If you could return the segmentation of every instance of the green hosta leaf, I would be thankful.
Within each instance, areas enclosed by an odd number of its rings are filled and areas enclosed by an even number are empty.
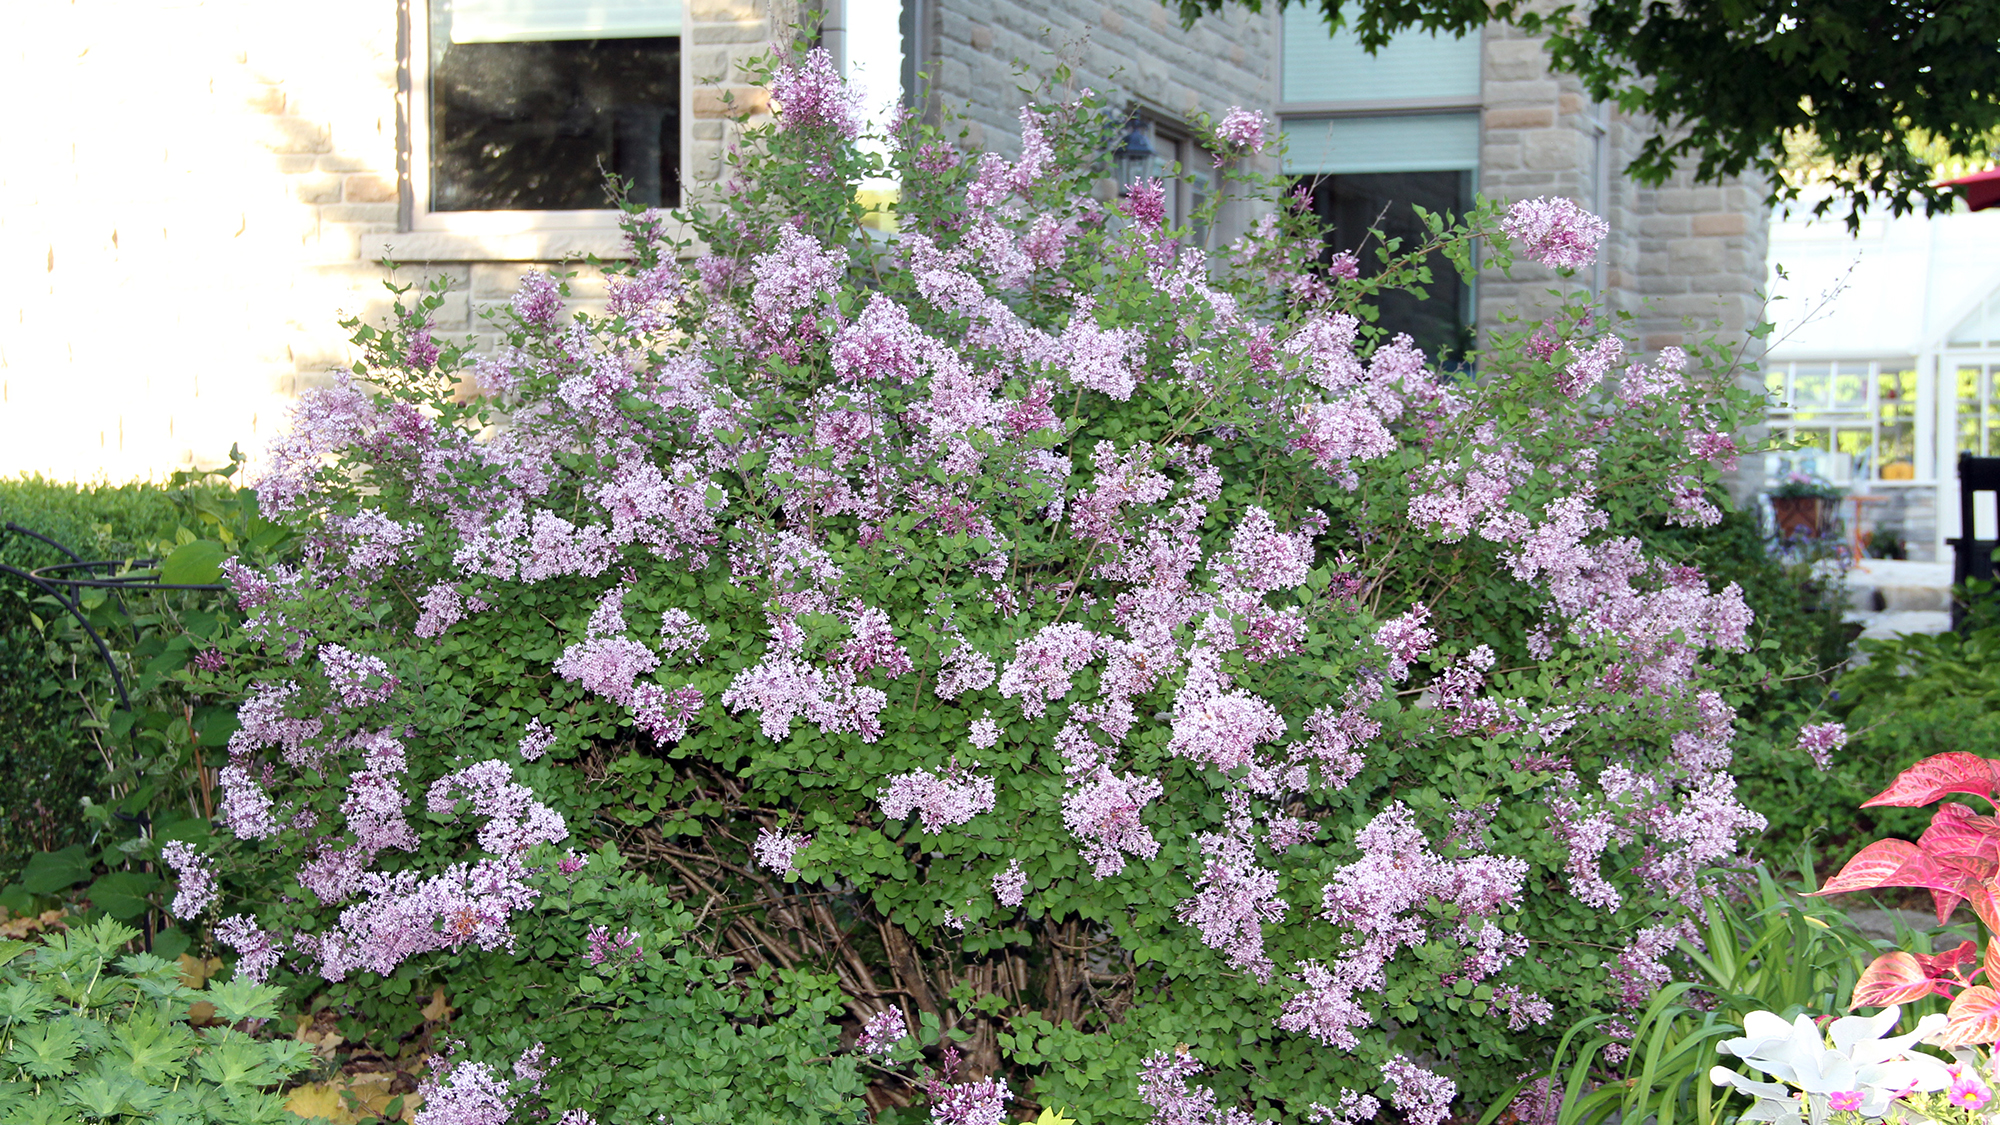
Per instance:
[[[145,895],[159,885],[160,881],[156,876],[135,872],[113,872],[97,879],[90,887],[87,893],[92,903],[111,917],[125,921],[136,920],[144,916],[149,907]]]
[[[247,1019],[276,1017],[282,990],[277,987],[262,985],[241,976],[219,985],[212,982],[201,998],[213,1004],[223,1021],[231,1024]]]
[[[73,1061],[82,1046],[82,1036],[69,1020],[25,1025],[13,1028],[14,1046],[8,1053],[0,1058],[23,1068],[30,1077],[41,1079],[60,1078],[75,1072]]]
[[[92,862],[86,849],[80,844],[54,852],[39,852],[30,857],[21,874],[21,885],[31,893],[41,895],[56,894],[88,879],[91,872]]]

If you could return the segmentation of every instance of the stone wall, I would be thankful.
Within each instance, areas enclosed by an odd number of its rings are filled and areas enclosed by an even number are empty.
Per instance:
[[[1742,344],[1745,330],[1761,319],[1762,303],[1754,292],[1763,280],[1768,221],[1762,186],[1733,180],[1721,185],[1697,185],[1686,171],[1657,188],[1639,185],[1621,173],[1657,126],[1591,100],[1574,77],[1550,74],[1541,40],[1497,24],[1486,30],[1482,91],[1485,104],[1480,177],[1481,193],[1507,202],[1547,195],[1568,197],[1604,216],[1611,227],[1597,271],[1583,271],[1571,283],[1605,291],[1614,309],[1634,316],[1629,331],[1645,351],[1692,343],[1719,320],[1724,341]],[[1481,280],[1480,324],[1489,331],[1508,313],[1537,319],[1551,302],[1545,291],[1558,282],[1552,271],[1518,262],[1510,279],[1490,270]],[[1697,321],[1691,333],[1683,317]]]
[[[1218,117],[1232,105],[1268,110],[1276,101],[1275,78],[1278,25],[1273,4],[1257,15],[1234,5],[1183,30],[1170,10],[1157,0],[1110,0],[1104,3],[1077,3],[1070,0],[944,0],[930,5],[925,67],[933,77],[933,95],[965,116],[969,146],[1013,155],[1019,144],[1018,106],[1027,98],[1022,87],[1035,88],[1062,62],[1074,70],[1073,86],[1088,86],[1109,97],[1113,105],[1135,100],[1156,112],[1188,118],[1204,110]]]

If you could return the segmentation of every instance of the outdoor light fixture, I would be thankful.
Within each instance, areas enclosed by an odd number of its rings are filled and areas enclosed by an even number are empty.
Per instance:
[[[1150,139],[1150,128],[1141,117],[1134,115],[1130,121],[1130,126],[1121,147],[1116,153],[1120,190],[1121,196],[1149,172],[1156,153]]]

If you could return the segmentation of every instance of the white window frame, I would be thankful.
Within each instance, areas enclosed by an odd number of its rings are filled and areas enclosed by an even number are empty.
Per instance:
[[[1927,409],[1925,365],[1920,358],[1904,359],[1849,359],[1771,360],[1764,365],[1768,389],[1777,396],[1768,409],[1767,422],[1776,436],[1788,439],[1799,430],[1869,429],[1872,462],[1870,476],[1834,482],[1872,488],[1933,488],[1938,484],[1939,459],[1936,455],[1934,409]],[[1883,426],[1880,378],[1882,374],[1911,371],[1917,376],[1912,391],[1912,478],[1900,480],[1882,478],[1880,457]],[[1863,368],[1865,393],[1862,404],[1853,408],[1817,407],[1798,408],[1792,397],[1801,368],[1831,374],[1836,363],[1841,368]],[[1773,454],[1767,467],[1776,472],[1789,455]],[[1771,377],[1782,373],[1782,387],[1770,388]],[[1817,417],[1797,418],[1802,414]]]
[[[408,218],[403,225],[405,232],[485,237],[519,235],[591,234],[617,236],[621,212],[614,208],[574,210],[431,211],[430,108],[430,5],[440,0],[408,0],[408,87],[406,91]],[[684,10],[679,82],[681,158],[678,174],[683,205],[692,187],[691,156],[694,143],[692,105],[693,69],[688,63],[691,24]],[[533,250],[506,256],[526,260],[544,256]]]

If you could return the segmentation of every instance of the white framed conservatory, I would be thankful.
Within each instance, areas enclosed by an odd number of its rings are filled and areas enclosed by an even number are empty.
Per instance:
[[[1960,453],[2000,457],[2000,213],[1960,213],[1930,218],[1867,219],[1853,238],[1839,220],[1774,217],[1771,241],[1771,319],[1778,325],[1764,363],[1772,433],[1798,448],[1766,456],[1767,487],[1794,470],[1808,472],[1847,489],[1840,513],[1850,528],[1903,541],[1912,560],[1947,560],[1946,540],[1960,535],[1956,460]],[[1974,509],[1980,537],[1995,536],[1991,503]]]

